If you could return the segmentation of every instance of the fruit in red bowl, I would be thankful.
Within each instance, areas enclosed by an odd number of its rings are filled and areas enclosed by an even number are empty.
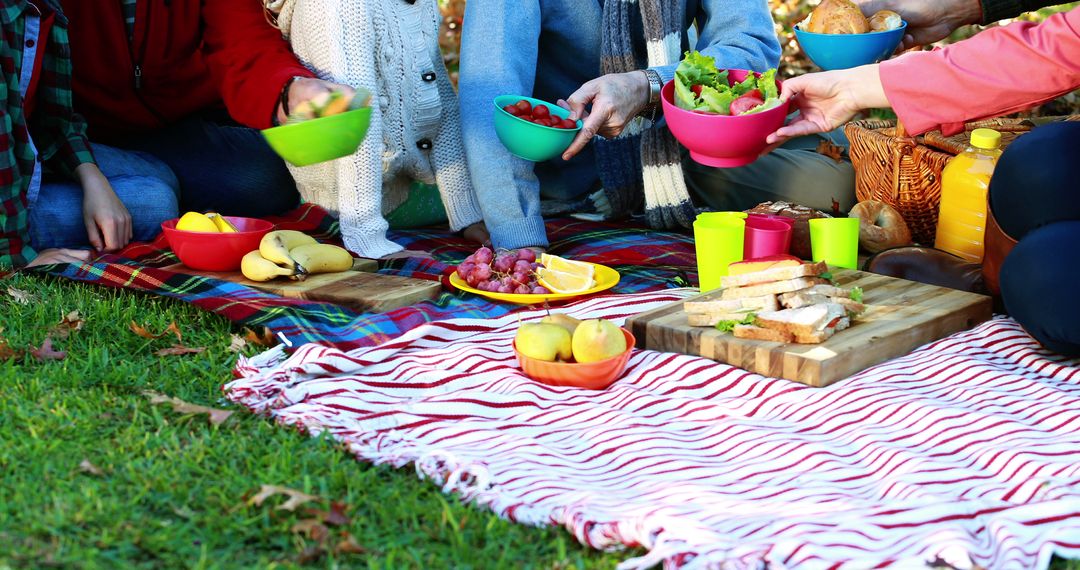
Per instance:
[[[636,340],[627,329],[611,325],[613,329],[621,333],[625,348],[613,356],[589,362],[569,362],[551,361],[523,354],[517,341],[528,342],[527,338],[520,336],[515,339],[513,346],[522,370],[526,376],[538,382],[555,386],[565,386],[598,390],[606,389],[621,376],[633,351]],[[556,350],[554,354],[561,356],[562,349],[571,349],[569,345],[563,347],[561,335],[552,334],[551,338],[560,350]],[[545,325],[565,331],[566,323],[556,323],[546,319]],[[577,347],[582,344],[580,338],[573,342],[574,350],[581,352]],[[585,321],[576,326],[586,326],[595,321]],[[531,354],[540,354],[533,350],[527,350]]]
[[[187,231],[176,228],[179,218],[162,222],[162,229],[170,247],[184,265],[197,270],[223,272],[239,270],[242,257],[251,251],[257,250],[264,235],[273,229],[274,224],[261,219],[229,216],[223,217],[235,227],[236,232]]]

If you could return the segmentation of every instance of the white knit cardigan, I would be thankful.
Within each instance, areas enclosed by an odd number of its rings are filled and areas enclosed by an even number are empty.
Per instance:
[[[483,219],[468,171],[461,134],[457,100],[438,46],[440,16],[434,0],[273,0],[266,2],[299,59],[322,79],[372,90],[371,119],[367,137],[354,155],[322,164],[290,168],[302,197],[338,215],[345,247],[364,257],[378,258],[404,249],[386,238],[388,225],[383,216],[405,201],[412,180],[438,186],[453,231],[457,231]]]

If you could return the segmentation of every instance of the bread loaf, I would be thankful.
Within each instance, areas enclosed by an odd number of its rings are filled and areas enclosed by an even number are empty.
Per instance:
[[[790,253],[801,259],[811,259],[812,256],[808,220],[818,218],[827,218],[831,216],[823,212],[807,207],[780,201],[774,202],[764,202],[747,211],[750,213],[769,214],[792,218],[795,222],[793,227]]]

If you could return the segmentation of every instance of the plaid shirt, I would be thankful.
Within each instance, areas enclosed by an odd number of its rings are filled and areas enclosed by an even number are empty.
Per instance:
[[[85,122],[72,112],[71,63],[66,21],[55,0],[38,0],[37,5],[42,9],[43,18],[54,13],[53,25],[39,40],[46,43],[43,51],[39,51],[40,70],[35,93],[35,110],[28,125],[20,88],[20,79],[24,45],[25,15],[31,8],[27,0],[5,0],[0,11],[0,68],[4,72],[0,87],[0,114],[5,115],[0,122],[0,265],[23,265],[37,256],[28,243],[28,189],[35,164],[35,157],[29,141],[31,132],[41,160],[53,170],[71,176],[78,165],[94,161],[85,132]]]

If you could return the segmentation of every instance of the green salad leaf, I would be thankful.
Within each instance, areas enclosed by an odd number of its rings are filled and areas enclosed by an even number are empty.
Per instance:
[[[764,102],[741,114],[756,113],[780,106],[778,89],[775,82],[776,69],[767,70],[759,77],[753,74],[748,75],[744,80],[734,85],[729,85],[728,70],[721,71],[717,69],[714,58],[691,50],[680,63],[675,72],[675,105],[682,109],[725,115],[731,115],[731,103],[740,96],[756,89],[761,92]]]
[[[849,295],[850,299],[856,302],[861,303],[863,302],[863,289],[860,287],[854,287],[851,291]]]
[[[731,320],[718,322],[715,329],[727,333],[733,332],[736,325],[750,325],[754,324],[756,317],[756,313],[747,313],[746,317],[740,321]]]

